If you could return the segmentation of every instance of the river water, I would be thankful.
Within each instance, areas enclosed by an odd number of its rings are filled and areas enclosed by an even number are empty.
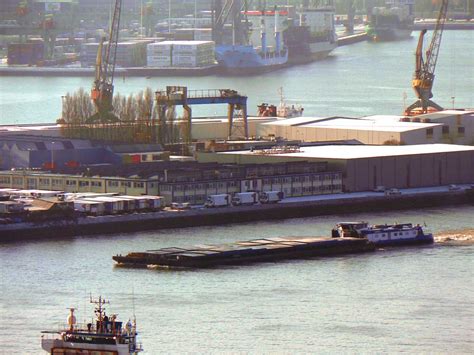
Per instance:
[[[316,217],[220,226],[164,230],[131,234],[87,237],[50,241],[27,242],[0,245],[1,271],[2,275],[0,352],[6,354],[39,354],[40,330],[57,329],[58,324],[65,323],[69,307],[76,306],[78,322],[89,321],[93,311],[88,302],[89,294],[106,296],[111,302],[108,311],[126,320],[135,313],[146,354],[173,353],[393,353],[472,353],[474,349],[474,281],[473,277],[474,229],[472,221],[474,205],[413,211]],[[335,222],[348,219],[383,223],[392,221],[422,223],[437,236],[437,244],[425,247],[386,249],[367,254],[247,265],[206,270],[180,271],[115,267],[111,255],[171,246],[186,246],[198,244],[216,244],[252,238],[267,237],[328,235]]]
[[[407,106],[416,100],[411,87],[411,81],[414,70],[414,53],[417,42],[417,31],[410,39],[396,42],[378,43],[363,42],[338,48],[333,53],[328,59],[306,65],[297,66],[256,76],[225,77],[217,76],[186,78],[125,78],[117,77],[115,81],[116,92],[123,94],[136,93],[148,86],[154,90],[163,89],[168,85],[184,85],[191,89],[231,88],[249,96],[249,114],[255,114],[257,104],[264,102],[278,103],[279,99],[277,89],[282,86],[289,103],[303,105],[306,116],[333,116],[342,115],[357,117],[365,115],[386,114],[399,115],[404,110],[404,92],[408,96],[405,102]],[[91,78],[29,77],[0,77],[0,118],[2,123],[36,123],[53,122],[61,115],[61,96],[76,91],[80,86],[89,91],[92,84]],[[444,107],[451,108],[453,96],[455,107],[474,107],[474,31],[444,31],[438,62],[434,87],[434,101]],[[226,105],[210,105],[208,106],[193,106],[193,115],[226,115]]]
[[[40,330],[54,329],[66,320],[68,307],[76,306],[78,321],[90,320],[92,309],[88,302],[89,294],[110,298],[109,313],[117,313],[124,321],[135,313],[146,354],[171,353],[441,353],[474,353],[474,205],[396,212],[317,217],[220,226],[163,230],[159,231],[8,244],[0,244],[0,354],[40,354]],[[403,91],[408,93],[407,103],[414,99],[410,86],[416,42],[415,35],[411,40],[387,43],[361,43],[337,49],[328,60],[253,77],[156,78],[117,78],[117,91],[123,93],[135,92],[146,86],[156,89],[171,85],[188,85],[191,89],[212,88],[234,88],[249,95],[249,108],[261,102],[278,101],[277,88],[282,85],[290,102],[303,104],[307,115],[323,116],[344,115],[399,114],[403,109]],[[367,254],[191,271],[115,268],[111,255],[170,246],[187,246],[195,244],[214,244],[264,237],[328,235],[335,222],[347,220],[368,220],[372,223],[401,222],[426,223],[437,239],[437,244],[428,247],[389,249]],[[59,116],[61,96],[82,86],[89,89],[91,80],[87,78],[24,78],[2,77],[0,81],[0,115],[2,123],[53,122]],[[474,31],[445,31],[437,70],[435,101],[449,107],[454,96],[456,107],[474,107]],[[225,114],[225,107],[192,108],[195,114]]]

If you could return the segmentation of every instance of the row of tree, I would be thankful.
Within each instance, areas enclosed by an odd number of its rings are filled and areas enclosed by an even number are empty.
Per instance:
[[[152,89],[148,88],[135,95],[123,96],[119,94],[115,95],[113,100],[114,114],[118,118],[118,122],[108,123],[95,122],[90,124],[90,118],[97,112],[88,92],[82,88],[73,94],[69,93],[63,97],[62,110],[62,117],[57,121],[61,125],[63,134],[67,137],[75,138],[132,143],[155,143],[168,144],[189,140],[186,136],[188,121],[177,121],[174,106],[166,107],[156,105]]]

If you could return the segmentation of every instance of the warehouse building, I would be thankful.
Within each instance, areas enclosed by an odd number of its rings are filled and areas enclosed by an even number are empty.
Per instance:
[[[67,139],[54,136],[19,134],[12,134],[8,135],[0,135],[0,169],[27,168],[52,169],[56,171],[62,171],[84,165],[105,164],[129,164],[144,163],[169,159],[169,152],[165,152],[160,144],[109,144],[80,139]]]
[[[398,146],[386,145],[382,146],[360,145],[323,145],[299,147],[282,147],[270,149],[224,152],[199,152],[197,157],[200,162],[210,162],[244,164],[255,164],[291,162],[299,161],[318,162],[327,162],[329,171],[340,171],[343,175],[343,189],[348,192],[373,190],[376,186],[383,186],[391,188],[410,188],[436,186],[452,184],[474,183],[474,147],[448,144],[422,144],[413,146]]]
[[[260,124],[257,128],[257,136],[273,136],[291,140],[297,140],[308,142],[355,139],[365,144],[381,145],[386,144],[417,144],[440,143],[463,144],[474,144],[474,111],[447,110],[440,112],[412,117],[389,115],[376,115],[359,118],[337,117],[322,118],[314,117],[299,117],[272,121]]]

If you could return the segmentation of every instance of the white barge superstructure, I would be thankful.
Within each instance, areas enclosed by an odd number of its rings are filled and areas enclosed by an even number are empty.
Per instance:
[[[358,222],[341,222],[336,225],[332,232],[332,237],[349,237],[364,238],[378,246],[390,246],[405,245],[426,244],[430,244],[434,242],[433,234],[429,233],[424,233],[423,229],[419,224],[415,225],[408,223],[401,223],[378,225],[371,225],[367,222],[360,221]]]

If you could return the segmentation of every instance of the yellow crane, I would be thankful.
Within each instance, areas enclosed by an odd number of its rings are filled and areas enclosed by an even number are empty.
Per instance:
[[[431,100],[433,96],[432,90],[435,76],[434,74],[438,57],[443,30],[446,19],[448,4],[448,0],[442,0],[440,9],[430,46],[426,52],[426,57],[423,59],[423,41],[427,30],[423,29],[420,34],[416,51],[416,66],[412,86],[417,96],[418,100],[406,108],[405,114],[410,116],[429,112],[430,108],[435,111],[443,110],[443,108]]]
[[[103,53],[104,43],[105,39],[103,37],[99,45],[96,62],[95,78],[91,92],[91,98],[96,108],[97,112],[87,120],[88,123],[99,122],[103,123],[110,122],[115,122],[119,120],[113,113],[113,104],[112,106],[114,87],[113,82],[114,78],[115,66],[120,24],[120,19],[122,0],[115,0],[114,12],[110,28],[108,41],[105,48],[105,53]]]

